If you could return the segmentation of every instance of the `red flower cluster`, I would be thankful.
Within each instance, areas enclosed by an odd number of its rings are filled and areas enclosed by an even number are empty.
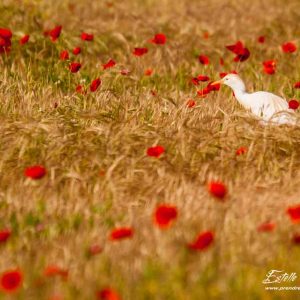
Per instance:
[[[117,228],[112,231],[110,235],[110,239],[113,240],[117,240],[129,238],[132,238],[134,233],[133,229],[129,227],[123,227],[121,228]]]
[[[94,35],[92,34],[88,34],[90,33],[83,32],[81,35],[81,39],[84,41],[93,41],[94,37]]]
[[[177,208],[174,206],[163,204],[164,205],[159,205],[156,209],[154,215],[154,221],[156,225],[162,229],[165,229],[170,227],[173,221],[177,218],[178,212],[177,213]]]
[[[58,39],[61,33],[62,27],[63,26],[57,26],[55,27],[51,30],[48,32],[48,36],[49,35],[51,40],[54,42]]]
[[[295,43],[291,42],[287,42],[287,43],[282,44],[282,51],[286,53],[292,53],[296,51],[297,49],[297,47]]]
[[[248,149],[247,148],[242,146],[243,147],[238,148],[236,151],[236,155],[238,156],[242,155],[246,153]]]
[[[201,64],[205,65],[209,65],[210,62],[208,57],[204,55],[199,55],[198,59]]]
[[[76,88],[76,93],[84,95],[85,93],[86,95],[86,91],[84,87],[85,86],[79,85],[77,85]]]
[[[80,70],[81,66],[81,63],[76,62],[72,62],[69,66],[69,68],[72,73],[76,73]]]
[[[21,286],[23,281],[23,275],[21,271],[17,269],[15,270],[8,270],[4,272],[1,276],[0,281],[1,288],[4,292],[8,293],[12,293],[17,291]]]
[[[290,218],[293,223],[299,223],[300,221],[300,205],[296,205],[294,206],[288,207],[287,212]]]
[[[8,29],[4,28],[0,28],[0,54],[3,53],[9,53],[11,48],[11,44],[12,32]]]
[[[288,102],[289,108],[294,110],[298,109],[299,106],[299,102],[297,100],[293,99],[292,99]]]
[[[0,231],[0,243],[4,243],[8,240],[11,235],[11,230],[7,229],[4,229]]]
[[[24,44],[28,43],[30,37],[27,33],[27,35],[24,35],[21,39],[20,37],[19,43],[20,45],[24,45]]]
[[[63,50],[60,54],[60,59],[63,60],[68,60],[69,58],[69,52],[67,50]]]
[[[235,54],[236,54],[236,57],[234,59],[235,62],[242,62],[248,59],[250,55],[250,52],[248,48],[244,47],[243,43],[241,41],[237,41],[236,44],[226,46],[226,48]]]
[[[193,99],[189,99],[186,104],[188,108],[191,108],[195,106],[196,104],[196,103]]]
[[[138,57],[145,55],[147,52],[148,54],[148,48],[134,48],[133,54],[136,56],[140,56]]]
[[[270,232],[274,230],[276,225],[275,223],[270,222],[267,222],[263,223],[257,227],[257,231],[262,232]]]
[[[224,199],[227,193],[227,189],[225,185],[221,182],[217,181],[213,181],[208,184],[208,190],[210,193],[210,194],[219,199],[222,200]]]
[[[108,287],[96,292],[96,299],[99,300],[121,300],[121,298],[117,292],[111,288]]]
[[[153,39],[150,40],[150,42],[158,45],[164,45],[166,42],[166,36],[164,34],[160,33],[159,33],[155,35]]]
[[[259,42],[257,43],[265,43],[265,37],[263,36],[259,36],[257,41]]]
[[[158,146],[151,147],[147,149],[147,155],[151,157],[155,157],[158,158],[165,152],[165,148],[163,146],[157,145]]]
[[[90,90],[91,92],[95,92],[101,84],[101,82],[100,78],[96,78],[98,79],[93,80],[91,84],[90,85]]]
[[[202,98],[206,97],[210,92],[217,91],[220,89],[221,85],[219,84],[213,84],[213,82],[210,82],[206,87],[201,90],[197,91],[198,96]]]
[[[263,69],[264,73],[271,75],[273,75],[276,71],[276,61],[274,60],[267,60],[263,62]]]
[[[205,82],[209,80],[210,78],[208,76],[204,75],[199,75],[196,77],[192,78],[192,83],[195,85],[199,85],[200,82]]]
[[[59,276],[65,280],[68,278],[68,270],[62,268],[56,265],[50,265],[46,267],[44,271],[44,276],[49,277]]]
[[[145,76],[151,76],[153,72],[153,70],[151,69],[146,69],[144,73]]]
[[[47,172],[45,167],[40,165],[35,165],[33,166],[27,167],[24,172],[24,175],[32,179],[39,179],[43,178],[46,174]]]
[[[73,52],[74,55],[77,55],[81,53],[81,48],[79,47],[75,47],[72,52]]]
[[[295,90],[296,89],[299,89],[300,87],[300,82],[296,82],[294,85]]]
[[[201,251],[205,250],[213,243],[214,239],[214,233],[211,231],[206,231],[200,233],[193,242],[188,244],[188,248],[192,250]]]
[[[104,70],[110,68],[114,67],[116,64],[116,62],[112,59],[110,59],[107,63],[103,64],[103,68]]]

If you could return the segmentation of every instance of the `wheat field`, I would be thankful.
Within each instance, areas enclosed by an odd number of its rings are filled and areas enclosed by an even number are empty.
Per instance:
[[[292,87],[300,78],[299,51],[284,54],[280,46],[287,41],[299,42],[299,1],[184,0],[180,1],[160,0],[88,1],[0,0],[0,28],[9,28],[13,34],[10,54],[0,54],[0,229],[9,229],[11,234],[8,240],[0,244],[0,272],[17,268],[23,275],[22,285],[15,293],[0,292],[0,299],[68,300],[73,299],[139,300],[250,299],[300,299],[299,291],[269,291],[262,282],[271,269],[300,273],[300,247],[293,241],[293,235],[300,233],[299,225],[292,223],[286,211],[288,207],[300,204],[300,128],[288,126],[263,126],[238,104],[229,88],[223,87],[204,98],[197,96],[197,92],[205,83],[195,86],[190,79],[202,73],[217,81],[220,72],[236,70],[245,81],[249,91],[267,90],[287,99],[300,99],[300,90]],[[154,209],[163,202],[177,207],[178,216],[170,228],[162,231],[153,220]],[[214,243],[204,251],[191,251],[185,246],[206,229],[215,233]],[[252,53],[245,62],[234,62],[232,54],[224,46],[242,40]],[[219,201],[208,192],[207,185],[211,180],[222,181],[229,191],[224,201]],[[34,165],[43,165],[48,172],[42,179],[33,180],[24,175],[24,169]],[[112,241],[109,237],[112,229],[129,226],[135,232],[130,238]],[[99,77],[103,83],[95,92],[79,93],[74,90],[79,84],[88,89],[90,82]],[[63,26],[60,38],[54,42],[42,33],[58,25]],[[270,75],[263,73],[263,60],[277,60],[276,74]],[[166,151],[158,158],[147,156],[147,148],[161,144]],[[161,31],[167,36],[166,45],[151,44],[148,40]],[[71,73],[67,65],[76,60],[83,65],[78,73]],[[134,47],[147,47],[150,52],[140,57],[132,55]],[[262,232],[256,229],[266,221],[274,224],[273,230]],[[82,32],[94,34],[94,41],[88,42],[79,39]],[[211,64],[202,66],[198,59],[199,53],[208,56]],[[105,70],[101,67],[110,59],[114,59],[117,65]],[[56,266],[53,276],[44,275],[46,266]],[[27,44],[21,46],[18,41],[25,34],[31,35]],[[70,52],[69,60],[60,60],[60,54],[64,49]],[[71,53],[75,46],[81,46],[82,52],[76,57]],[[107,287],[117,294],[106,295],[98,292]],[[244,155],[235,155],[240,146],[248,149]],[[189,99],[195,100],[195,107],[186,106]],[[257,43],[258,36],[265,36],[265,43]],[[291,286],[300,285],[300,276]],[[97,246],[99,251],[91,251],[91,246]],[[121,70],[131,71],[125,77]]]

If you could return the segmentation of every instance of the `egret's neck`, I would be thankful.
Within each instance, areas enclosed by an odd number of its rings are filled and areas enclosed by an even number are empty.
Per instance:
[[[246,91],[245,87],[241,88],[241,87],[239,88],[232,88],[235,96],[239,103],[245,107],[248,108],[250,107],[251,103],[249,102],[249,98],[247,97],[248,93]]]

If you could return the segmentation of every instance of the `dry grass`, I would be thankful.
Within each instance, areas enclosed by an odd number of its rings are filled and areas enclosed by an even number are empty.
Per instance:
[[[25,274],[24,287],[15,299],[48,299],[54,293],[63,295],[65,299],[93,299],[96,289],[109,285],[118,290],[124,299],[240,299],[242,295],[248,299],[297,298],[295,292],[278,293],[265,291],[261,281],[271,268],[300,273],[298,248],[290,243],[291,234],[299,228],[291,225],[285,212],[286,206],[299,202],[300,186],[300,128],[262,127],[241,108],[226,88],[203,99],[197,99],[197,107],[188,109],[185,101],[195,97],[196,89],[188,83],[191,76],[203,73],[217,79],[219,71],[236,69],[247,82],[250,90],[265,89],[287,97],[299,97],[299,93],[292,89],[292,84],[299,79],[299,55],[282,54],[278,45],[297,37],[299,16],[298,1],[227,1],[223,0],[201,1],[108,1],[31,1],[2,0],[0,26],[12,28],[15,40],[24,33],[31,33],[31,41],[24,49],[16,45],[8,58],[0,57],[0,225],[13,229],[13,237],[1,249],[0,270],[19,266]],[[58,61],[59,51],[77,46],[81,29],[95,33],[96,41],[85,46],[82,57],[83,69],[77,74],[71,75],[63,62]],[[169,231],[161,232],[152,225],[153,210],[158,203],[172,203],[179,208],[179,219]],[[206,253],[190,254],[185,246],[198,232],[207,229],[216,231],[216,242]],[[166,47],[151,47],[151,52],[139,60],[131,55],[132,47],[143,45],[153,34],[162,31],[170,38]],[[237,66],[224,47],[238,39],[245,41],[251,52],[250,60]],[[47,264],[58,264],[70,271],[69,281],[51,280],[39,285],[37,281]],[[220,179],[228,185],[229,197],[225,203],[218,203],[207,194],[206,183],[212,179]],[[112,227],[125,225],[135,227],[134,239],[113,243],[106,238]],[[99,92],[83,96],[73,93],[77,83],[87,83],[100,74],[103,84]],[[37,163],[47,166],[48,175],[37,183],[23,177],[24,168]],[[63,24],[63,35],[54,45],[40,33],[56,24]],[[273,77],[261,73],[262,60],[278,59],[278,71]],[[156,144],[164,145],[166,152],[161,159],[153,159],[146,156],[146,148]],[[257,233],[256,227],[269,219],[277,224],[276,230],[270,234]],[[92,243],[100,243],[105,249],[100,255],[90,258],[85,253]],[[99,66],[111,57],[117,61],[118,66],[110,71],[102,72]],[[210,56],[212,64],[206,69],[197,62],[199,52]],[[250,150],[244,156],[236,157],[235,150],[244,145]],[[118,74],[123,66],[133,71],[127,78]],[[267,35],[267,44],[259,45],[256,41],[259,35]],[[154,75],[146,78],[143,73],[146,68],[154,68]],[[225,57],[225,68],[218,65],[219,56]],[[212,35],[208,40],[202,38],[204,30]],[[98,175],[101,170],[106,172],[104,176]],[[157,96],[150,94],[155,89]]]

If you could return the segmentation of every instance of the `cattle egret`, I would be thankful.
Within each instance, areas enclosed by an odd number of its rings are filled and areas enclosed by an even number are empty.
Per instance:
[[[262,91],[251,93],[247,93],[245,85],[242,79],[238,75],[234,74],[228,74],[219,81],[212,82],[212,85],[217,84],[224,84],[230,87],[233,91],[235,96],[239,103],[253,114],[262,120],[262,124],[276,124],[278,125],[285,124],[296,125],[296,118],[295,114],[293,110],[289,109],[288,103],[282,98],[274,94],[268,92]]]

